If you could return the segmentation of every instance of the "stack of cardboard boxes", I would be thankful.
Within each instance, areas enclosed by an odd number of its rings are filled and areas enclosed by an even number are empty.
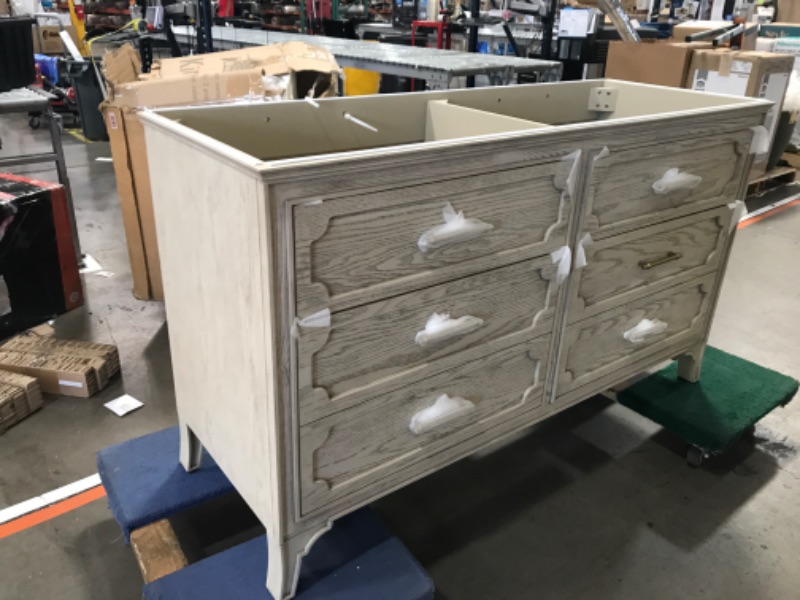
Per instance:
[[[0,434],[38,410],[43,404],[41,389],[37,380],[31,377],[0,369]]]
[[[301,98],[311,94],[315,97],[336,95],[340,70],[332,55],[326,50],[300,42],[286,43],[182,58],[166,59],[155,64],[151,73],[142,74],[138,54],[128,45],[104,57],[104,70],[110,89],[110,95],[103,108],[110,141],[134,283],[134,294],[136,298],[162,300],[164,296],[150,187],[150,177],[143,129],[137,115],[143,108],[205,104],[209,102],[254,101]],[[191,175],[175,173],[175,177],[186,177]]]
[[[710,42],[684,43],[685,36],[721,26],[726,23],[704,22],[691,22],[674,28],[672,41],[633,44],[622,42],[611,42],[606,70],[606,77],[676,87],[684,87],[698,91],[763,98],[775,102],[765,121],[770,146],[776,130],[784,98],[794,63],[794,56],[755,51],[755,37],[748,30],[743,39],[744,50],[732,50],[728,48],[713,48]],[[764,174],[769,154],[769,149],[754,156],[751,179]]]

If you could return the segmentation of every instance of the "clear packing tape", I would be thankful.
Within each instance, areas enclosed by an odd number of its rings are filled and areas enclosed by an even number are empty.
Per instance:
[[[746,211],[746,206],[744,202],[740,200],[735,200],[737,201],[732,202],[727,205],[733,212],[729,229],[729,233],[735,229],[741,220],[744,215]]]
[[[421,252],[425,253],[452,244],[470,240],[478,237],[494,229],[494,225],[482,221],[478,219],[466,218],[462,211],[456,212],[451,203],[447,202],[443,210],[444,224],[433,227],[423,232],[418,241],[418,246]]]
[[[581,269],[587,265],[587,261],[585,247],[593,243],[590,233],[585,233],[578,242],[575,255],[575,269]]]
[[[698,186],[702,181],[702,177],[683,171],[677,168],[671,168],[658,180],[652,186],[655,193],[662,195],[668,194],[680,190],[691,190]]]
[[[657,319],[647,319],[645,318],[632,328],[623,333],[624,339],[635,344],[644,342],[648,336],[663,333],[667,328],[667,324]]]
[[[295,319],[291,329],[291,334],[293,338],[297,338],[299,335],[299,328],[326,328],[331,326],[331,313],[329,308],[327,308],[310,315],[302,319]]]
[[[570,273],[571,268],[572,256],[571,249],[567,246],[562,246],[562,247],[552,252],[551,256],[553,263],[557,265],[556,278],[556,283],[560,285],[566,280]]]
[[[420,411],[413,415],[409,424],[409,428],[412,433],[416,435],[420,435],[425,433],[452,420],[469,413],[475,409],[475,404],[470,401],[460,397],[451,397],[446,394],[441,394],[436,400],[433,405]]]
[[[472,332],[479,328],[483,325],[484,321],[480,318],[469,315],[465,315],[456,319],[451,318],[449,314],[433,313],[427,321],[423,330],[417,332],[415,338],[415,343],[422,347]]]

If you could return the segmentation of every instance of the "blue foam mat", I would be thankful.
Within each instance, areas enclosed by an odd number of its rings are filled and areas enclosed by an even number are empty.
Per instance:
[[[369,509],[362,509],[336,521],[332,529],[319,539],[303,561],[296,600],[431,600],[434,594],[434,586],[427,574],[397,538],[393,537]],[[143,590],[144,600],[275,600],[266,589],[265,583],[268,558],[266,537],[262,536],[198,562],[146,585]]]
[[[133,530],[234,490],[233,486],[220,470],[211,456],[204,451],[201,467],[189,475],[178,462],[179,450],[179,435],[177,426],[108,447],[98,452],[97,457],[98,472],[107,493],[109,505],[113,515],[127,539]]]

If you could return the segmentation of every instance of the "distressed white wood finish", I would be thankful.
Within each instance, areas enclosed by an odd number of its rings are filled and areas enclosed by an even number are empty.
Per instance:
[[[640,296],[668,288],[717,269],[722,261],[730,229],[731,211],[726,205],[712,210],[602,239],[585,246],[588,265],[574,272],[572,302],[569,310],[571,323],[626,303]],[[654,263],[647,269],[643,263]]]
[[[539,165],[405,187],[303,204],[294,209],[295,239],[295,269],[297,280],[297,313],[301,318],[327,307],[335,310],[413,289],[479,270],[473,262],[488,257],[485,268],[547,253],[565,244],[568,207],[562,191],[572,163],[547,155]],[[475,239],[424,252],[418,246],[419,237],[428,230],[444,223],[443,210],[448,202],[466,217],[491,224],[493,229]]]
[[[398,385],[398,380],[414,376],[422,367],[465,350],[487,353],[493,351],[490,341],[513,335],[515,339],[539,337],[551,333],[554,308],[555,285],[552,280],[555,269],[549,256],[510,265],[376,302],[333,313],[330,328],[302,328],[298,335],[299,404],[301,424],[351,407],[367,386]],[[483,320],[482,325],[468,333],[422,346],[415,341],[417,332],[424,329],[427,321],[434,313],[448,314],[453,318],[469,315]]]
[[[761,124],[769,104],[760,101],[611,81],[587,82],[325,100],[316,108],[302,102],[173,109],[144,114],[165,283],[184,466],[195,469],[204,444],[267,528],[270,558],[266,584],[276,599],[292,597],[302,557],[337,517],[674,356],[679,358],[681,376],[695,380],[733,236],[729,203],[744,193],[752,128]],[[442,211],[447,202],[466,216],[492,225],[482,235],[425,253],[418,246],[420,234],[442,223]],[[434,311],[482,319],[480,327],[423,348],[414,337]],[[443,394],[464,399],[455,406],[470,408],[430,431],[414,434],[409,423]],[[596,241],[585,248],[589,265],[557,287],[550,252],[567,245],[575,256],[587,231]],[[704,177],[696,188],[664,195],[654,194],[651,184],[672,167]],[[644,317],[667,321],[668,330],[637,345],[621,336]],[[590,91],[598,85],[617,89],[616,111],[599,114],[589,110]],[[681,258],[644,271],[637,264],[679,250]],[[376,133],[343,118],[344,112],[371,124]]]
[[[462,444],[468,448],[473,446],[471,439],[475,433],[502,421],[517,418],[544,405],[544,388],[540,375],[544,374],[549,338],[540,341],[510,347],[423,380],[407,383],[401,387],[381,392],[351,410],[338,413],[305,426],[301,430],[302,505],[304,514],[318,510],[347,495],[353,494],[388,477],[397,477],[396,472],[454,444]],[[421,410],[432,405],[440,394],[463,397],[476,405],[474,410],[447,422],[427,433],[416,436],[409,428],[412,417]],[[406,476],[410,481],[416,473],[406,468]]]

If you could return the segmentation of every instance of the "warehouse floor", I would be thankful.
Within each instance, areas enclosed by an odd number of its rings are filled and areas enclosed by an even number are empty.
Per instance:
[[[743,442],[728,456],[699,471],[685,466],[682,442],[630,411],[596,398],[569,410],[490,452],[467,459],[377,502],[378,512],[431,574],[442,599],[662,599],[695,598],[797,600],[800,584],[797,557],[800,546],[800,400],[766,418],[757,428],[755,443]],[[163,305],[134,300],[112,164],[94,159],[111,156],[107,143],[85,144],[67,135],[65,141],[82,245],[113,277],[86,274],[87,306],[57,320],[57,335],[115,343],[120,349],[123,377],[93,399],[51,398],[42,410],[0,437],[0,510],[94,473],[97,449],[174,424],[176,418]],[[797,341],[800,337],[800,207],[796,206],[740,230],[713,329],[712,344],[800,379]],[[131,550],[127,546],[102,499],[0,540],[0,600],[133,600],[140,596],[141,578]],[[47,133],[29,131],[22,116],[0,118],[4,155],[46,147]],[[145,407],[121,419],[103,407],[103,403],[127,392],[145,403]],[[41,178],[55,179],[55,173],[26,170]]]

